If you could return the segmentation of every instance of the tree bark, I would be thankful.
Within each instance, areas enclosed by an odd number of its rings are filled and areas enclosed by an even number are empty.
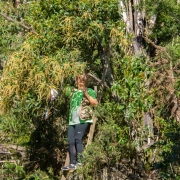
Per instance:
[[[101,79],[100,86],[98,93],[98,98],[100,101],[102,94],[102,93],[106,83],[107,83],[108,86],[111,87],[114,81],[114,80],[111,64],[110,59],[111,53],[112,43],[110,42],[108,47],[104,47],[100,44],[99,43],[98,50],[100,53],[101,58],[101,62],[103,66],[103,71]]]
[[[129,0],[128,7],[124,4],[122,0],[119,0],[119,6],[123,12],[124,21],[125,19],[127,33],[132,33],[134,34],[133,45],[134,54],[137,56],[143,53],[144,49],[143,37],[144,31],[144,19],[145,15],[144,11],[142,14],[138,9],[133,8],[135,7],[139,4],[140,0]],[[149,138],[153,136],[153,120],[151,117],[150,112],[149,114],[148,112],[144,114],[143,121],[143,127],[148,127],[149,131],[149,136],[147,142],[152,144],[154,142]]]

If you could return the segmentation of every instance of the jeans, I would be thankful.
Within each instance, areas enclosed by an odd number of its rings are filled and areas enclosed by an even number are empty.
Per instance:
[[[70,125],[68,127],[68,140],[69,146],[70,160],[70,164],[76,164],[77,161],[80,162],[80,160],[82,157],[83,147],[84,149],[83,144],[83,138],[85,134],[89,129],[90,125],[90,123],[86,123],[82,124]]]

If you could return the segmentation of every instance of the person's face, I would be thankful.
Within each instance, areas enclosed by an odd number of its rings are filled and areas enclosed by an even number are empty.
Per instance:
[[[77,79],[77,85],[79,90],[83,90],[85,87],[85,80],[83,76],[78,76]]]

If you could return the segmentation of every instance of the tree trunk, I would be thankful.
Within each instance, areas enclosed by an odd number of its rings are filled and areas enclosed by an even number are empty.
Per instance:
[[[98,98],[100,101],[102,94],[102,93],[106,83],[107,83],[108,86],[111,87],[114,81],[114,80],[111,64],[110,60],[111,52],[111,42],[110,45],[108,47],[104,47],[99,44],[98,51],[100,52],[102,65],[103,65],[103,71],[100,84],[100,88],[98,92]]]
[[[143,41],[144,41],[143,37],[144,31],[144,23],[145,13],[143,12],[141,12],[134,8],[135,6],[136,8],[140,1],[141,0],[129,0],[128,7],[126,3],[125,5],[122,0],[119,0],[119,7],[122,11],[123,9],[123,17],[124,21],[126,24],[126,29],[128,33],[132,33],[134,34],[133,45],[134,54],[137,55],[139,55],[143,53],[143,50],[145,53],[145,49]],[[151,117],[150,112],[149,114],[148,112],[144,114],[143,123],[143,127],[147,127],[149,130],[148,135],[148,141],[147,139],[148,144],[152,144],[153,142],[151,138],[149,137],[152,137],[154,133],[153,132],[153,120]]]

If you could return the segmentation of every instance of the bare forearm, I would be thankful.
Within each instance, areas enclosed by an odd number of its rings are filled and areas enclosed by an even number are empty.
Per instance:
[[[92,106],[94,106],[98,105],[98,101],[90,96],[87,91],[84,91],[84,94],[89,101]]]

